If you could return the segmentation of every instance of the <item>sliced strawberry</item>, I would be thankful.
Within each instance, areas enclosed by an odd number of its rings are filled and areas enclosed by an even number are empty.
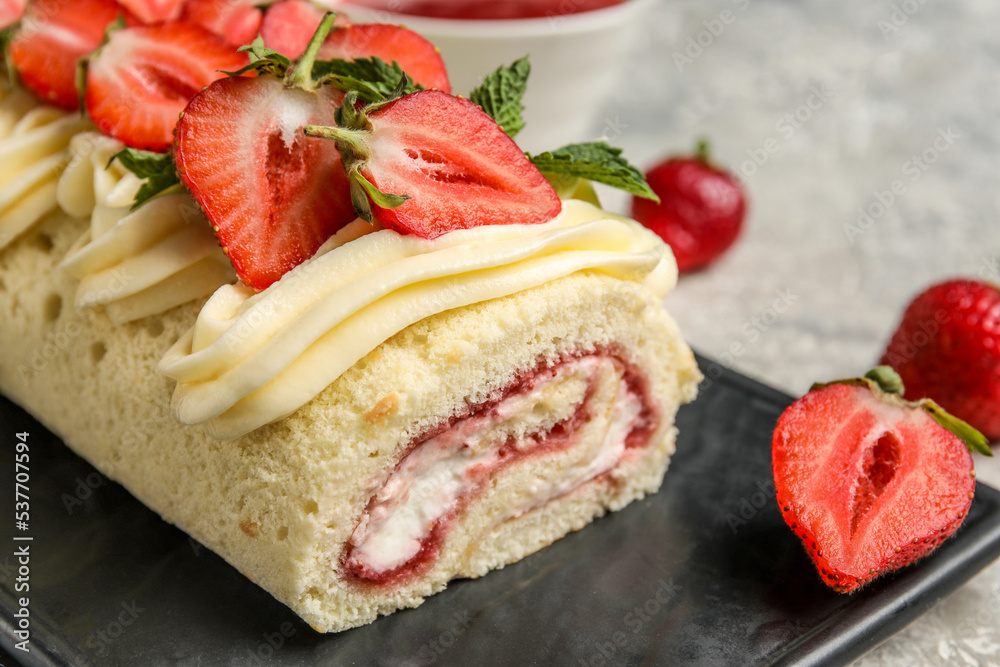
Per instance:
[[[185,0],[117,0],[119,4],[130,12],[142,25],[174,20],[179,18]]]
[[[849,592],[884,573],[908,565],[925,556],[956,531],[968,511],[975,485],[970,447],[985,448],[985,439],[931,403],[910,403],[878,387],[871,379],[854,379],[819,386],[791,405],[780,417],[773,436],[772,458],[778,503],[788,525],[800,537],[825,583],[839,592]],[[880,370],[890,373],[901,392],[898,376],[885,367]],[[970,438],[968,446],[956,433]]]
[[[76,71],[78,61],[98,47],[103,38],[106,27],[115,20],[121,10],[114,0],[35,0],[26,7],[24,19],[10,45],[10,55],[22,83],[35,94],[47,102],[68,109],[76,109],[79,104],[79,95],[76,86]]]
[[[181,16],[182,20],[201,25],[234,46],[240,46],[251,43],[259,33],[264,12],[256,6],[257,0],[186,0]]]
[[[0,30],[5,29],[20,20],[24,14],[25,4],[26,0],[0,0]]]
[[[205,86],[224,75],[218,70],[237,70],[247,63],[246,55],[237,53],[235,48],[200,26],[183,22],[172,22],[147,26],[131,27],[113,31],[107,44],[91,58],[87,74],[86,107],[92,119],[100,130],[132,147],[158,151],[168,150],[172,144],[174,127],[186,104]]]
[[[264,289],[311,255],[338,229],[355,218],[348,182],[335,143],[305,136],[300,128],[307,123],[333,124],[342,93],[328,86],[317,88],[310,79],[311,61],[303,61],[282,79],[267,72],[281,68],[277,64],[253,78],[226,78],[213,82],[191,101],[177,125],[175,159],[182,181],[203,208],[240,278],[255,289]]]
[[[284,0],[274,3],[267,8],[260,27],[260,34],[266,46],[277,51],[290,58],[297,58],[302,55],[325,14],[325,10],[309,0]],[[335,23],[338,26],[347,26],[351,23],[344,14],[338,12]]]
[[[486,225],[544,223],[558,214],[562,204],[550,183],[497,123],[473,102],[436,90],[423,90],[395,99],[367,115],[362,111],[355,119],[358,127],[345,131],[335,128],[306,127],[307,134],[334,139],[340,147],[354,185],[366,193],[369,199],[355,198],[361,217],[378,219],[384,226],[430,239],[454,230]],[[344,108],[354,101],[349,94]]]
[[[444,62],[435,46],[419,34],[402,26],[378,23],[352,25],[343,29],[335,30],[326,41],[320,51],[320,59],[333,59],[354,60],[360,58],[377,57],[388,63],[396,61],[406,73],[410,75],[416,83],[427,89],[438,89],[447,93],[451,90]]]

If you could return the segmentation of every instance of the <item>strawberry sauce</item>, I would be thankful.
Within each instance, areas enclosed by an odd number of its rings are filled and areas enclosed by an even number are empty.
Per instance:
[[[506,519],[516,517],[597,479],[602,479],[628,454],[628,450],[648,444],[659,423],[659,415],[650,398],[647,383],[640,371],[613,352],[605,350],[569,356],[550,366],[543,364],[517,377],[497,398],[474,407],[414,439],[390,476],[370,500],[341,556],[341,566],[346,578],[362,585],[395,586],[425,573],[434,565],[452,526],[472,502],[488,491],[497,475],[506,468],[529,459],[569,450],[578,444],[577,432],[604,406],[594,406],[593,396],[611,368],[620,384],[603,444],[584,461],[559,473],[545,483],[529,506],[512,508]],[[490,443],[489,430],[531,411],[538,393],[568,377],[585,380],[583,395],[571,413],[547,429]]]
[[[403,0],[403,2],[382,0],[351,0],[351,4],[385,11],[386,10],[416,16],[435,18],[487,20],[555,17],[592,11],[621,4],[624,0],[509,0],[505,2],[478,2],[467,0]]]

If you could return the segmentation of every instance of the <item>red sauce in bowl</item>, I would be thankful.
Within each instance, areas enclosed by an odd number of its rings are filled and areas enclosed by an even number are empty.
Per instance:
[[[624,0],[473,0],[351,0],[351,4],[377,10],[423,17],[455,19],[489,20],[555,17],[592,11],[622,4]]]

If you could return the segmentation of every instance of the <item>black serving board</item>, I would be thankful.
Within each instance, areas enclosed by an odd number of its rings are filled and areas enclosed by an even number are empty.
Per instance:
[[[417,609],[398,612],[369,625],[335,635],[321,635],[222,560],[162,520],[116,484],[107,481],[22,410],[1,397],[3,451],[0,470],[0,646],[26,665],[491,665],[844,665],[890,636],[1000,555],[1000,492],[980,483],[968,518],[955,537],[920,564],[883,579],[851,597],[825,589],[794,535],[785,526],[771,494],[770,438],[775,420],[792,398],[702,359],[707,378],[698,400],[680,411],[678,450],[659,493],[600,520],[520,562],[478,580],[457,581]],[[13,495],[15,433],[30,432],[30,524],[27,532],[15,530]],[[16,546],[30,544],[30,654],[14,649],[18,604]],[[14,536],[31,536],[31,542],[14,542]]]

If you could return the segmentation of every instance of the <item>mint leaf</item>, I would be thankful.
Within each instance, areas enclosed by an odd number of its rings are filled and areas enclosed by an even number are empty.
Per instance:
[[[536,156],[528,155],[529,159],[544,173],[578,177],[621,189],[631,194],[659,202],[659,199],[646,182],[641,172],[621,156],[622,149],[613,147],[602,141],[568,145],[555,151],[542,153]]]
[[[130,210],[134,210],[146,201],[180,182],[171,152],[163,154],[126,147],[109,160],[108,167],[116,158],[127,169],[138,177],[146,180],[138,190]]]
[[[522,101],[531,67],[527,55],[506,67],[501,67],[485,77],[482,83],[470,93],[469,99],[483,109],[512,139],[524,126],[522,112],[524,108]]]
[[[349,61],[338,59],[316,62],[313,69],[313,74],[318,83],[327,83],[343,91],[356,91],[359,99],[367,103],[380,102],[423,89],[407,75],[395,60],[390,64],[377,57],[371,57]]]

